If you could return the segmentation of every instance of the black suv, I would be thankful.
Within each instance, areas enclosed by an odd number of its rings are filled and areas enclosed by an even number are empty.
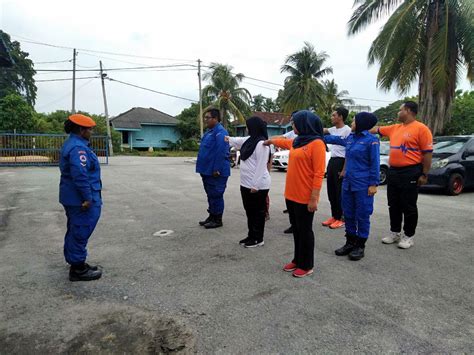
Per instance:
[[[459,195],[465,188],[474,186],[474,135],[469,136],[450,136],[434,137],[433,161],[431,169],[428,174],[428,184],[422,188],[442,188],[446,190],[449,195]]]

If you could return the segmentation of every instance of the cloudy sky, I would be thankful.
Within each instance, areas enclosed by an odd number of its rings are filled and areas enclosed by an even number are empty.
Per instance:
[[[325,51],[330,57],[326,64],[333,67],[335,73],[327,78],[334,78],[340,89],[346,89],[358,104],[371,106],[374,110],[400,97],[396,91],[384,92],[376,88],[377,66],[367,67],[367,52],[381,25],[375,24],[357,36],[348,38],[346,24],[352,12],[353,0],[252,1],[244,0],[230,3],[212,0],[194,1],[154,1],[150,0],[112,1],[0,0],[0,28],[22,44],[22,49],[30,53],[36,69],[71,69],[72,49],[27,43],[26,40],[78,49],[77,66],[78,70],[97,69],[101,59],[105,68],[127,68],[141,66],[164,66],[190,64],[195,65],[198,58],[206,65],[212,62],[229,64],[246,76],[274,83],[282,83],[285,76],[279,72],[286,56],[302,48],[305,41],[312,43],[318,51]],[[108,76],[114,79],[162,92],[194,100],[198,100],[198,83],[196,71],[190,65],[149,70],[107,71]],[[133,107],[153,107],[173,115],[190,105],[188,101],[141,90],[115,82],[105,81],[110,115],[116,115]],[[38,82],[37,111],[44,112],[71,108],[72,81]],[[94,113],[104,113],[100,79],[80,79],[76,85],[76,108]],[[253,94],[276,97],[279,86],[246,79],[243,85]],[[73,75],[69,72],[38,72],[36,80],[69,78]],[[77,73],[77,78],[96,76],[98,72],[82,71]],[[459,86],[466,90],[472,88],[464,79]],[[415,85],[409,94],[416,94]],[[120,56],[110,53],[121,53],[129,56]],[[87,51],[112,52],[107,54]]]

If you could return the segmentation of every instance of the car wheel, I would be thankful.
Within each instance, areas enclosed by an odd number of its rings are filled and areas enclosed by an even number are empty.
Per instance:
[[[454,173],[450,175],[448,182],[447,191],[449,195],[458,195],[463,191],[464,187],[464,179],[462,175],[458,173]]]
[[[388,168],[384,166],[382,167],[380,167],[380,185],[385,185],[387,182],[387,178]]]

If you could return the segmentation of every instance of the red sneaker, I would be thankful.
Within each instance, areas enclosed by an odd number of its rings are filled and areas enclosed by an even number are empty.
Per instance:
[[[343,227],[345,224],[345,222],[341,220],[336,220],[335,222],[330,225],[329,226],[330,229],[337,229]]]
[[[283,267],[283,271],[287,272],[291,272],[296,270],[297,269],[297,265],[295,263],[291,262],[287,264]]]
[[[323,222],[322,223],[323,226],[327,227],[331,225],[332,224],[337,221],[335,218],[332,217],[327,220]]]
[[[313,274],[313,269],[307,270],[299,269],[299,268],[295,270],[292,275],[295,277],[300,278],[302,278],[310,275]]]

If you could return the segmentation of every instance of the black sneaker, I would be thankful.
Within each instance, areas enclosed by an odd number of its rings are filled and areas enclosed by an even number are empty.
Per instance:
[[[69,280],[74,282],[75,281],[90,281],[100,279],[102,275],[102,271],[100,270],[94,270],[90,268],[86,268],[83,270],[78,270],[71,268],[69,272]]]
[[[285,230],[284,231],[285,234],[292,234],[293,232],[293,226],[291,226]]]
[[[265,245],[263,240],[259,241],[258,241],[254,239],[249,239],[244,245],[245,248],[253,248],[261,246]]]
[[[244,245],[252,238],[248,237],[247,238],[240,240],[239,244],[242,245]]]

